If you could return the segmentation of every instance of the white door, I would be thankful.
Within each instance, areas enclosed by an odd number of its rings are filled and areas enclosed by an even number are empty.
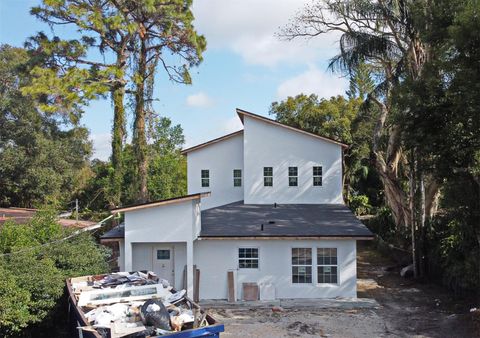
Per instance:
[[[163,246],[154,246],[153,249],[153,270],[159,278],[165,279],[169,281],[171,285],[174,285],[174,256],[173,247]]]

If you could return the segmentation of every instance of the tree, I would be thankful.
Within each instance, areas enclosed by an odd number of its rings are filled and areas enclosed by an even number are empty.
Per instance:
[[[189,69],[200,64],[202,60],[202,54],[206,47],[206,42],[204,37],[196,33],[193,26],[193,15],[190,9],[193,0],[176,0],[172,1],[156,0],[130,0],[122,1],[112,0],[119,11],[124,14],[125,20],[134,24],[136,28],[135,43],[134,70],[133,79],[135,84],[134,107],[133,145],[136,162],[137,176],[136,174],[137,201],[146,201],[148,197],[148,157],[146,129],[146,121],[153,116],[152,102],[154,98],[155,75],[159,64],[166,73],[169,79],[178,83],[191,84]],[[173,65],[169,64],[170,59],[165,56],[167,52],[181,60],[181,65]]]
[[[472,1],[437,1],[426,11],[420,8],[416,18],[421,36],[431,47],[431,52],[435,57],[428,60],[421,75],[416,79],[406,79],[396,92],[396,103],[406,112],[398,121],[404,132],[404,148],[415,149],[422,158],[423,170],[435,176],[438,181],[444,182],[445,187],[441,201],[444,214],[432,221],[441,231],[452,232],[448,238],[453,239],[455,244],[472,251],[478,257],[480,246],[480,209],[479,182],[480,116],[479,112],[480,102],[478,95],[480,76],[478,65],[480,58],[480,39],[472,32],[480,27],[480,22],[478,18],[478,5]],[[448,252],[455,256],[461,251],[458,247],[451,247],[452,241],[448,245],[444,245]],[[471,247],[469,236],[477,241],[476,248]],[[476,266],[476,275],[480,284],[480,268]],[[445,267],[445,271],[450,275],[453,269]],[[471,276],[471,268],[464,275]],[[441,238],[438,242],[445,243],[446,239]],[[462,281],[461,277],[454,278]]]
[[[131,47],[135,31],[135,27],[132,23],[128,22],[112,1],[105,1],[95,0],[89,1],[62,0],[58,1],[43,1],[42,5],[31,8],[31,13],[38,18],[52,26],[61,25],[76,25],[80,38],[68,41],[55,37],[49,39],[42,33],[33,39],[31,46],[38,53],[44,53],[52,61],[46,64],[47,68],[35,68],[34,73],[37,77],[36,87],[30,87],[29,91],[38,95],[43,98],[46,92],[55,99],[71,92],[70,86],[61,85],[51,89],[50,84],[56,80],[61,83],[70,77],[72,73],[79,74],[75,80],[75,85],[91,95],[80,95],[75,98],[79,105],[85,105],[98,94],[110,92],[114,114],[112,132],[112,163],[113,169],[110,176],[111,184],[108,192],[108,201],[111,206],[116,206],[120,204],[122,175],[124,169],[122,156],[126,133],[126,120],[124,104],[128,79],[128,60],[131,54]],[[92,49],[100,54],[104,58],[92,57]],[[47,101],[46,109],[50,109],[56,104]],[[114,58],[110,63],[104,60],[112,54]]]
[[[172,125],[171,120],[165,117],[152,119],[148,140],[148,154],[150,162],[147,180],[148,194],[152,200],[165,199],[175,197],[186,194],[187,189],[186,176],[186,158],[179,153],[184,141],[184,135],[180,125]],[[85,186],[76,196],[85,207],[83,217],[92,217],[95,213],[102,212],[108,205],[108,194],[110,182],[109,177],[109,163],[96,160],[91,165],[91,173]],[[135,155],[131,144],[126,144],[122,155],[125,165],[122,183],[123,188],[120,202],[124,205],[135,203],[137,193],[134,183],[136,173],[135,166]]]
[[[407,155],[402,149],[401,127],[396,121],[396,116],[406,113],[397,109],[392,101],[392,91],[405,79],[417,80],[421,75],[425,64],[431,56],[430,47],[420,36],[419,21],[414,20],[418,8],[424,8],[428,13],[428,2],[422,1],[416,2],[405,0],[371,2],[359,0],[350,1],[336,0],[317,1],[305,8],[283,32],[284,37],[291,39],[302,37],[313,37],[332,31],[341,33],[339,44],[340,53],[331,60],[330,67],[334,70],[351,73],[358,70],[360,66],[366,64],[372,71],[374,76],[378,81],[373,91],[369,93],[367,103],[375,104],[380,111],[373,134],[372,160],[382,180],[386,200],[392,211],[395,221],[399,229],[412,229],[412,250],[416,276],[418,271],[416,261],[415,229],[424,229],[425,219],[435,212],[435,204],[439,191],[439,182],[431,177],[427,178],[422,169],[422,158],[415,147]]]
[[[43,204],[48,200],[67,201],[70,193],[77,188],[81,174],[88,164],[88,159],[91,153],[91,145],[88,139],[88,131],[84,128],[61,123],[53,117],[43,114],[36,109],[35,102],[28,96],[22,94],[20,87],[31,84],[31,78],[26,70],[30,59],[27,53],[24,49],[1,45],[0,50],[0,80],[3,84],[0,94],[0,154],[0,203],[8,206],[31,207]]]
[[[64,73],[63,61],[68,62],[67,72],[80,73],[83,77],[78,76],[77,82],[84,93],[90,93],[91,88],[96,88],[98,94],[102,94],[106,86],[110,89],[115,111],[112,145],[112,160],[114,167],[112,182],[113,190],[113,204],[119,203],[120,195],[122,168],[121,148],[125,135],[124,131],[125,117],[123,105],[124,95],[127,92],[133,96],[134,107],[133,142],[137,175],[134,175],[138,201],[148,200],[147,178],[148,174],[147,129],[149,120],[154,114],[152,107],[155,79],[159,64],[173,82],[191,84],[189,68],[196,66],[202,61],[202,54],[206,46],[204,37],[196,33],[192,23],[194,19],[190,9],[192,0],[165,1],[161,0],[122,0],[94,1],[61,0],[59,1],[44,1],[43,5],[33,9],[32,13],[50,24],[75,24],[82,35],[80,39],[67,42],[55,38],[39,45],[42,52],[48,45],[50,54],[61,58],[54,63],[54,71],[49,73],[38,71],[43,82],[50,83],[59,70]],[[102,61],[86,59],[86,51],[92,47],[97,47],[101,54],[107,54],[112,51],[117,59],[113,64]],[[44,98],[45,88],[39,85],[38,95]],[[79,95],[78,101],[91,99],[93,96]],[[77,65],[89,66],[88,70],[78,70]],[[179,65],[172,61],[171,55],[181,61]],[[124,89],[128,82],[133,83],[132,88]],[[65,74],[61,74],[61,78],[65,78]]]
[[[31,221],[25,224],[16,224],[11,221],[5,222],[0,230],[0,270],[2,274],[2,282],[0,286],[0,334],[7,337],[25,334],[30,330],[38,335],[38,331],[34,328],[39,325],[49,326],[48,322],[61,319],[65,310],[59,307],[58,303],[63,294],[66,278],[90,274],[98,274],[108,271],[107,257],[110,255],[108,250],[97,245],[91,235],[84,233],[64,240],[65,237],[72,235],[72,230],[63,228],[57,223],[55,218],[56,212],[52,210],[44,210],[37,213]]]
[[[172,126],[171,120],[166,117],[154,119],[150,140],[149,153],[150,162],[148,179],[147,183],[149,195],[153,200],[165,199],[185,195],[187,192],[187,181],[186,158],[180,152],[185,140],[181,126],[177,125]]]

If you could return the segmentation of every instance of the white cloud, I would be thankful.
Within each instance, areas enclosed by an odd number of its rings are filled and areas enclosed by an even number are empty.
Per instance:
[[[348,81],[344,78],[319,70],[314,66],[310,65],[308,70],[292,78],[286,80],[279,85],[277,89],[277,96],[279,100],[284,99],[289,96],[294,96],[302,93],[307,95],[312,94],[316,94],[321,98],[327,98],[338,95],[343,95],[348,85]]]
[[[243,125],[239,117],[237,116],[235,116],[225,121],[224,126],[223,128],[226,134],[232,133],[239,130],[243,129]]]
[[[227,48],[239,54],[247,63],[270,66],[275,66],[282,62],[293,63],[311,62],[318,57],[332,57],[335,53],[334,41],[338,39],[338,34],[332,33],[322,35],[310,40],[296,39],[292,41],[281,41],[275,34],[279,33],[281,27],[285,26],[310,0],[214,0],[202,0],[194,2],[193,11],[196,19],[195,24],[198,31],[206,36],[208,49]]]
[[[107,161],[111,154],[111,134],[109,133],[101,133],[99,134],[91,134],[91,138],[93,142],[93,154],[92,158],[97,158],[103,161]]]
[[[211,107],[213,104],[213,100],[206,94],[202,92],[200,92],[195,94],[188,96],[186,100],[186,104],[191,107],[204,108]]]

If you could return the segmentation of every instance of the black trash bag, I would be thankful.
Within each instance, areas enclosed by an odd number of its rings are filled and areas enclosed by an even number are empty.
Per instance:
[[[144,325],[148,326],[152,326],[159,329],[171,331],[170,316],[165,306],[160,300],[156,300],[150,299],[143,304],[141,308],[141,317]]]

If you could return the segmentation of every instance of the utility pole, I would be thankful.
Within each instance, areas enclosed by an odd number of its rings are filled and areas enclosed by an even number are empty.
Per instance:
[[[79,208],[78,197],[75,201],[76,218],[77,223],[79,219]]]

